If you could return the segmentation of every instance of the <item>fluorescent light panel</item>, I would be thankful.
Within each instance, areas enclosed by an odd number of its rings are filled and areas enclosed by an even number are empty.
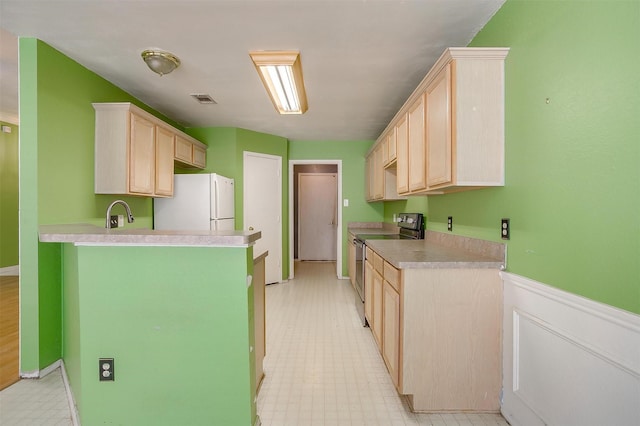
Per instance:
[[[302,74],[299,52],[295,51],[255,51],[249,53],[271,99],[277,111],[281,114],[303,114],[307,109],[307,103]]]

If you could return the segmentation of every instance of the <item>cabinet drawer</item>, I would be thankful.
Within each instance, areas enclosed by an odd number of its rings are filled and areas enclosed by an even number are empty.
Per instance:
[[[399,288],[400,278],[400,270],[397,269],[392,265],[386,261],[384,261],[384,273],[383,275],[385,280],[398,292],[400,292]]]
[[[377,271],[382,275],[383,275],[384,269],[384,259],[376,253],[374,251],[374,255],[373,260],[375,270]]]
[[[373,259],[374,253],[372,249],[371,249],[367,246],[365,246],[366,253],[365,254],[366,259],[370,262],[373,263]]]

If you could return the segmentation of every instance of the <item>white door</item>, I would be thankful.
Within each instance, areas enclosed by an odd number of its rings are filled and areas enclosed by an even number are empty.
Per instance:
[[[268,250],[268,255],[265,260],[265,283],[273,283],[282,281],[282,179],[282,157],[245,151],[243,162],[243,182],[244,230],[261,230],[261,237],[254,246],[254,257]]]
[[[231,218],[232,219],[214,219],[210,221],[210,230],[219,231],[231,231],[235,229],[235,219]]]
[[[337,197],[337,175],[330,173],[300,173],[298,179],[298,260],[336,260]]]

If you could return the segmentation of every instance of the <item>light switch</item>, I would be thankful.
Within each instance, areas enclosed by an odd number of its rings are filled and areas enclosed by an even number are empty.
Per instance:
[[[348,199],[344,199],[343,201],[343,205],[344,207],[348,207],[349,205],[349,201]]]

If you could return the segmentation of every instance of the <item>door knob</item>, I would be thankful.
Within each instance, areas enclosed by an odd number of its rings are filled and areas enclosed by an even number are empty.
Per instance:
[[[250,226],[249,229],[251,231],[255,230],[254,229],[254,228]]]

